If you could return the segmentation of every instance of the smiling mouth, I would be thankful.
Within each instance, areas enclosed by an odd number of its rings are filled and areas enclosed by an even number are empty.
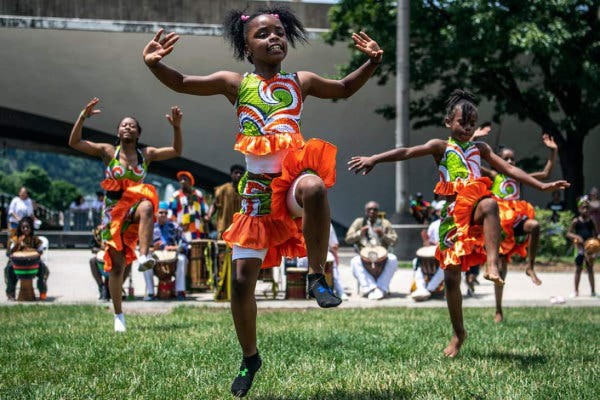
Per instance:
[[[270,46],[268,49],[269,52],[283,51],[283,49],[281,45],[277,44],[276,45]]]

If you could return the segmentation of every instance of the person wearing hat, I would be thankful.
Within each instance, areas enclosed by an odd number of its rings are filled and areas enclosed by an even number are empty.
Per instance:
[[[241,165],[235,164],[230,167],[230,171],[231,181],[219,186],[215,188],[215,192],[214,201],[209,210],[207,218],[209,221],[215,213],[217,214],[216,225],[218,236],[220,240],[224,231],[233,223],[233,215],[241,209],[242,199],[238,192],[238,184],[242,176],[245,172],[245,167]]]
[[[359,283],[359,293],[373,300],[381,300],[389,291],[389,286],[398,265],[397,257],[388,250],[397,241],[397,235],[389,221],[379,216],[379,203],[370,200],[365,206],[365,216],[357,218],[351,225],[344,240],[349,244],[354,245],[359,254],[350,261],[353,272]]]
[[[168,220],[168,213],[169,207],[168,203],[163,201],[159,205],[154,226],[153,235],[153,246],[154,250],[177,251],[177,263],[175,275],[175,283],[177,296],[177,300],[185,300],[185,279],[186,269],[188,261],[186,256],[188,247],[188,243],[183,234],[181,227],[174,222]],[[145,301],[155,300],[154,287],[154,270],[146,270],[144,274],[146,285],[147,294],[144,298]]]
[[[202,193],[199,189],[194,188],[195,181],[193,175],[188,171],[179,171],[176,176],[180,184],[180,189],[174,192],[169,203],[169,208],[172,212],[172,218],[183,230],[186,235],[189,233],[189,239],[198,239],[206,236],[205,223],[207,212],[207,206]]]
[[[436,219],[428,226],[427,233],[427,239],[423,247],[417,250],[417,257],[413,258],[414,277],[414,281],[413,285],[415,289],[411,294],[411,298],[415,301],[423,301],[429,299],[433,293],[437,291],[444,279],[444,271],[438,266],[433,274],[424,274],[422,263],[424,259],[435,259],[435,249],[439,242],[439,229],[441,221],[441,212],[446,203],[445,199],[437,202],[434,208],[434,216]]]

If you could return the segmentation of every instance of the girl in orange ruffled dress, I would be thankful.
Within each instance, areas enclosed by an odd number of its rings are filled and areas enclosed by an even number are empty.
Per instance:
[[[523,258],[528,256],[528,265],[526,273],[535,285],[541,285],[541,281],[535,272],[534,268],[540,232],[540,225],[535,219],[535,211],[533,205],[521,199],[520,183],[511,177],[488,168],[482,167],[482,174],[493,180],[491,191],[498,202],[503,238],[499,250],[501,262],[500,275],[504,281],[507,273],[507,265],[513,255],[517,254]],[[549,134],[542,134],[542,140],[545,146],[551,151],[543,171],[528,174],[539,180],[547,179],[556,161],[557,155],[557,145]],[[503,292],[503,286],[495,286],[496,307],[495,322],[501,322],[503,318],[502,302]],[[505,146],[498,152],[498,156],[511,165],[515,165],[515,151]],[[478,129],[472,138],[477,138],[487,135],[490,131],[490,127],[483,129]]]
[[[158,197],[154,187],[143,183],[150,162],[165,160],[181,155],[182,143],[181,125],[182,113],[178,107],[171,107],[171,115],[166,116],[173,128],[174,134],[172,147],[137,147],[142,128],[134,117],[124,117],[118,125],[118,142],[116,146],[105,143],[97,143],[82,139],[82,131],[84,120],[102,111],[93,108],[99,103],[99,98],[94,98],[86,106],[79,116],[71,132],[69,143],[71,147],[85,154],[101,158],[106,166],[105,178],[100,185],[107,191],[104,202],[102,228],[102,239],[105,245],[104,270],[110,273],[109,289],[114,309],[114,328],[116,332],[124,332],[126,328],[122,307],[122,286],[125,267],[136,259],[135,249],[139,241],[141,255],[138,259],[141,271],[152,268],[155,260],[148,255],[149,248],[152,238],[154,215],[158,207]]]
[[[445,126],[450,129],[451,135],[447,140],[433,139],[424,144],[408,148],[398,148],[368,157],[352,157],[348,163],[350,170],[366,175],[377,163],[399,161],[429,155],[433,157],[439,169],[440,179],[433,192],[446,197],[446,203],[442,212],[439,235],[440,240],[436,255],[445,274],[446,298],[454,334],[444,353],[447,357],[456,357],[467,335],[463,324],[462,305],[462,295],[460,289],[461,271],[467,271],[470,267],[487,261],[484,278],[492,281],[497,285],[503,285],[498,254],[501,236],[498,206],[490,191],[492,184],[490,179],[481,175],[481,158],[487,161],[493,168],[522,182],[544,191],[551,191],[567,187],[568,183],[563,180],[544,184],[520,169],[508,163],[495,154],[486,143],[470,141],[475,129],[477,118],[477,111],[472,94],[462,90],[454,90],[447,102],[446,107]]]
[[[310,72],[287,73],[281,70],[281,64],[287,55],[288,45],[307,41],[304,28],[295,15],[287,8],[276,6],[262,8],[248,16],[239,11],[229,11],[224,24],[225,36],[232,45],[235,57],[240,60],[247,59],[254,67],[254,72],[242,75],[236,72],[220,71],[207,76],[190,76],[182,74],[160,62],[171,51],[179,37],[173,32],[161,38],[162,29],[143,51],[145,63],[160,81],[175,91],[197,95],[224,95],[237,110],[239,126],[235,149],[245,154],[247,170],[238,187],[242,199],[242,211],[235,215],[233,224],[222,236],[233,249],[235,264],[232,280],[231,308],[237,334],[244,356],[239,372],[231,387],[234,396],[244,396],[250,389],[254,375],[262,363],[256,345],[256,306],[254,291],[260,269],[280,265],[282,256],[295,257],[307,255],[309,264],[309,294],[316,298],[320,307],[336,307],[342,301],[332,293],[324,278],[323,269],[326,261],[330,220],[327,190],[335,181],[335,146],[315,138],[305,142],[300,131],[300,119],[303,102],[307,96],[330,99],[349,97],[363,86],[381,62],[383,50],[363,32],[352,36],[357,48],[369,57],[369,61],[341,80],[326,79]]]

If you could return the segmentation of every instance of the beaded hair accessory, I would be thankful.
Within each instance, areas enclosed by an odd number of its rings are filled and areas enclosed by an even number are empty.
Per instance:
[[[247,15],[242,14],[240,17],[240,19],[243,21],[241,22],[246,22],[250,17]]]

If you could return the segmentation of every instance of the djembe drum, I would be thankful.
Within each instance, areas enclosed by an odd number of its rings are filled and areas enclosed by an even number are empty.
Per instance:
[[[175,283],[173,279],[176,271],[177,261],[177,252],[175,251],[160,250],[153,253],[153,254],[156,259],[156,263],[154,267],[154,274],[158,277],[159,281],[157,295],[158,299],[165,300],[175,297]]]
[[[592,257],[592,258],[597,256],[600,251],[600,241],[596,238],[588,238],[584,243],[584,251],[587,257]]]
[[[308,270],[303,268],[297,268],[291,267],[286,269],[286,290],[285,299],[307,299],[307,276]]]
[[[34,250],[27,250],[25,251],[18,251],[13,253],[10,257],[15,274],[20,282],[20,291],[17,300],[22,301],[36,301],[33,285],[33,279],[39,272],[40,254]]]
[[[437,245],[432,245],[430,246],[426,246],[419,248],[416,252],[416,256],[420,262],[420,266],[426,283],[433,277],[439,268],[439,264],[435,256]],[[438,286],[434,292],[432,292],[432,296],[439,295],[443,296],[444,292],[444,284],[442,280],[442,283]],[[411,293],[416,290],[416,284],[414,281],[411,287]]]
[[[188,270],[189,280],[189,290],[206,290],[210,287],[208,283],[210,278],[210,274],[206,264],[212,264],[212,240],[202,239],[195,239],[191,241],[189,256],[189,266]]]

